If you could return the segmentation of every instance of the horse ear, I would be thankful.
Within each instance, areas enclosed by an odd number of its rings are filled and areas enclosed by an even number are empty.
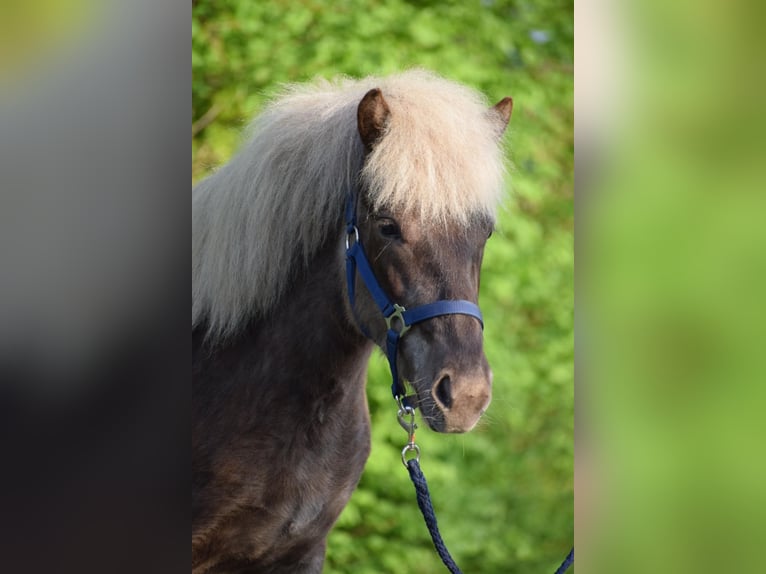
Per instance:
[[[357,112],[358,130],[362,141],[367,151],[371,151],[372,147],[382,136],[390,115],[390,110],[380,90],[376,88],[367,92],[359,104]]]
[[[505,97],[494,106],[490,110],[495,119],[498,130],[498,137],[502,136],[509,122],[513,107],[513,101],[511,97]]]

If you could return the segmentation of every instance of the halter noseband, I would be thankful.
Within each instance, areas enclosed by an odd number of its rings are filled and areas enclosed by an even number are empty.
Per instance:
[[[356,195],[350,192],[346,205],[346,222],[347,226],[346,249],[346,267],[348,294],[352,311],[355,315],[355,276],[357,271],[381,312],[388,328],[386,338],[386,353],[392,376],[392,393],[397,402],[406,401],[405,391],[398,375],[397,360],[398,344],[401,337],[415,324],[437,316],[452,314],[462,314],[475,317],[480,323],[483,330],[483,320],[479,307],[474,303],[464,300],[442,300],[416,307],[408,310],[396,303],[392,303],[378,282],[370,265],[362,245],[356,225]],[[366,337],[371,338],[363,325],[358,324]],[[354,241],[349,240],[353,235]]]

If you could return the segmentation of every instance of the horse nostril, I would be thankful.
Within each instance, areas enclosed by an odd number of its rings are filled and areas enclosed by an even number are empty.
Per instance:
[[[449,376],[445,374],[436,384],[434,388],[434,395],[438,402],[445,408],[449,409],[452,405],[451,384],[451,380]]]

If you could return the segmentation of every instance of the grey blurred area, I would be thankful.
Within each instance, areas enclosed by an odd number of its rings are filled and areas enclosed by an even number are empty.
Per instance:
[[[0,448],[3,453],[0,571],[11,572],[55,570],[61,572],[169,571],[174,559],[185,559],[188,469],[187,449],[189,416],[187,307],[188,239],[190,233],[188,191],[188,122],[191,114],[188,22],[191,3],[140,1],[95,3],[76,33],[61,39],[0,77]],[[183,532],[181,554],[172,553],[172,533]]]
[[[177,212],[187,190],[180,187],[181,150],[175,129],[190,118],[190,102],[185,91],[189,84],[188,45],[168,35],[168,23],[178,18],[168,3],[111,3],[86,27],[84,36],[73,38],[17,78],[5,79],[0,102],[0,283],[0,356],[4,359],[29,360],[31,380],[48,383],[36,391],[53,396],[77,390],[55,386],[56,380],[76,385],[78,372],[88,368],[121,332],[143,326],[136,324],[157,313],[162,290],[169,288],[170,263],[182,267],[177,257],[181,236],[179,226],[188,225],[186,216]]]

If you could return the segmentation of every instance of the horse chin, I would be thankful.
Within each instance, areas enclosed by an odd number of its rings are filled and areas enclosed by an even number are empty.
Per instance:
[[[424,416],[423,418],[431,429],[440,433],[459,434],[471,431],[477,424],[481,416],[476,416],[475,420],[466,423],[462,421],[458,424],[452,423],[445,417],[442,415],[437,417],[430,416],[432,417]]]
[[[450,420],[450,413],[448,409],[443,409],[434,400],[425,400],[420,403],[422,418],[428,427],[432,430],[439,433],[451,433],[456,434],[468,432],[474,427],[482,414],[476,414],[475,420],[469,421],[460,420],[457,424],[454,420]]]
[[[480,416],[476,416],[475,420],[466,423],[462,421],[458,424],[452,423],[437,407],[436,414],[432,413],[428,414],[424,412],[422,418],[430,429],[439,433],[459,434],[471,431],[477,425]]]
[[[425,405],[421,404],[421,410],[422,418],[428,427],[435,432],[443,433],[448,432],[444,414],[432,400],[430,405]]]

